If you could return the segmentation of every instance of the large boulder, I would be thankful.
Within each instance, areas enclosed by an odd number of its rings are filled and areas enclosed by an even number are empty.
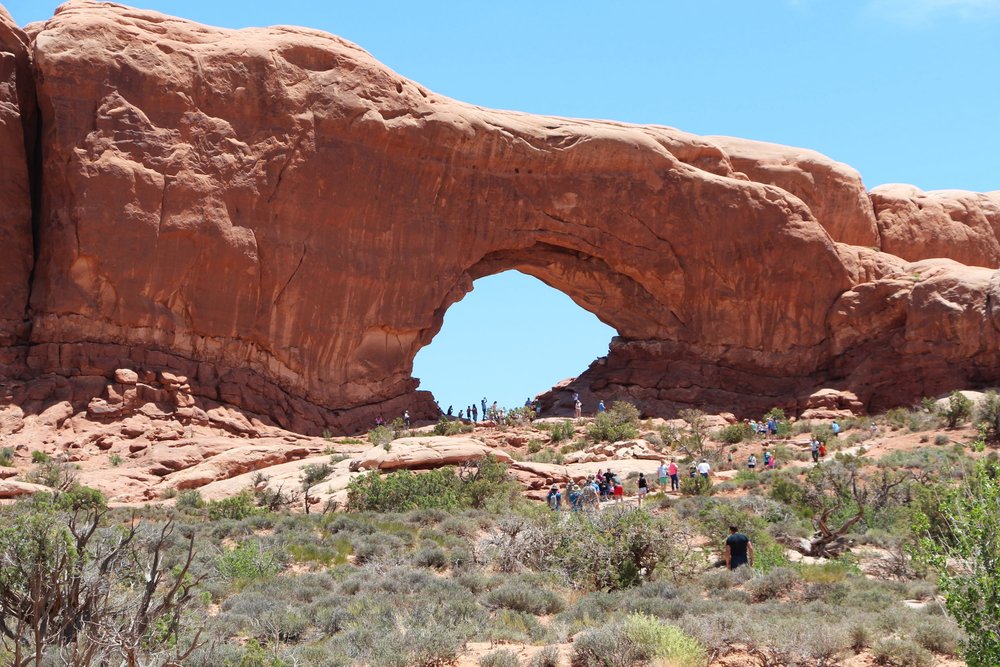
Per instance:
[[[371,470],[390,471],[400,469],[428,469],[451,465],[458,465],[473,462],[492,456],[503,462],[510,463],[513,459],[502,450],[492,448],[473,438],[433,436],[422,437],[401,438],[393,441],[388,447],[378,446],[371,448],[352,461],[350,466],[352,470]]]

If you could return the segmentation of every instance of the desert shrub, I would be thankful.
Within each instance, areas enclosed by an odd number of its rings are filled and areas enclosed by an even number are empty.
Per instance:
[[[976,420],[981,426],[987,439],[992,442],[996,442],[1000,441],[1000,397],[995,390],[990,390],[985,393],[978,406],[976,412]]]
[[[45,457],[41,462],[37,462],[23,477],[25,481],[50,487],[57,490],[64,491],[70,490],[78,486],[78,470],[75,464],[60,462],[53,460],[42,453]]]
[[[178,510],[199,510],[203,508],[205,504],[200,492],[196,489],[185,489],[177,493],[175,505]]]
[[[13,448],[9,447],[0,448],[0,466],[8,467],[12,464],[15,452]]]
[[[462,421],[450,419],[443,415],[434,426],[433,433],[439,436],[448,436],[457,435],[471,429],[471,427],[467,427]]]
[[[501,649],[484,655],[479,659],[478,663],[480,667],[519,667],[519,661],[516,653],[507,649]]]
[[[950,442],[950,438],[946,435],[942,434],[935,435],[934,443],[935,445],[942,446],[947,444]]]
[[[561,612],[565,604],[561,597],[553,592],[523,581],[512,581],[490,591],[485,595],[484,604],[489,608],[504,608],[536,615],[546,615]]]
[[[50,456],[43,451],[39,450],[33,450],[31,453],[31,460],[33,464],[41,464],[50,461]]]
[[[412,560],[413,563],[419,566],[437,569],[443,569],[447,568],[449,561],[447,553],[439,547],[435,546],[425,546],[414,553]]]
[[[753,577],[745,583],[745,588],[752,602],[761,602],[779,598],[783,595],[788,593],[799,580],[795,571],[782,567],[777,567],[766,573]]]
[[[595,442],[606,441],[613,442],[637,437],[638,433],[639,411],[633,404],[616,400],[606,412],[600,413],[596,416],[593,422],[588,428],[588,437]]]
[[[912,639],[921,646],[929,651],[940,654],[955,655],[959,654],[959,642],[961,633],[952,621],[942,616],[929,616],[921,620],[912,631]]]
[[[571,420],[566,419],[553,423],[537,425],[538,429],[549,432],[551,441],[554,443],[572,439],[575,434],[575,427]]]
[[[741,422],[728,425],[716,432],[713,436],[715,440],[732,444],[736,444],[752,436],[749,425]]]
[[[455,509],[463,507],[482,508],[493,498],[508,498],[518,489],[508,478],[506,465],[489,456],[477,463],[473,470],[459,476],[451,466],[416,474],[407,470],[393,472],[382,477],[376,470],[357,477],[349,483],[347,507],[349,511],[373,511],[377,512],[404,511],[414,509]]]
[[[223,552],[216,560],[216,567],[221,576],[230,580],[248,581],[270,577],[276,574],[280,569],[280,561],[274,552],[263,548],[257,540],[247,540],[230,550]]]
[[[654,618],[639,614],[631,614],[623,620],[610,623],[582,634],[574,643],[572,661],[573,667],[630,667],[658,662],[662,662],[677,667],[703,667],[707,662],[707,653],[699,642],[675,626],[666,624]]]
[[[229,519],[238,521],[262,513],[262,509],[258,507],[252,491],[247,489],[233,496],[215,501],[209,501],[206,506],[208,511],[208,515],[211,520]]]
[[[389,426],[383,425],[379,425],[370,430],[367,435],[368,442],[374,446],[378,446],[387,447],[396,437],[393,430]]]
[[[529,667],[558,667],[560,654],[558,648],[554,646],[546,646],[537,652],[531,659],[529,663]]]
[[[692,477],[682,477],[680,481],[680,490],[683,495],[694,496],[710,496],[715,490],[711,478],[703,477],[699,474]]]
[[[871,647],[872,655],[879,664],[895,667],[929,667],[934,664],[934,656],[927,650],[912,640],[889,636],[874,641]]]
[[[536,616],[523,612],[507,609],[500,609],[493,618],[486,629],[486,638],[491,641],[506,642],[521,642],[528,643],[540,640],[545,634],[545,629]]]
[[[952,428],[968,420],[972,413],[973,402],[961,392],[956,390],[949,396],[948,403],[944,411],[944,416],[948,426]]]

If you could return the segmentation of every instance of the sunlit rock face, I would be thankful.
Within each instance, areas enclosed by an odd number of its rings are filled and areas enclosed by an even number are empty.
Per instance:
[[[75,0],[25,35],[6,22],[0,82],[4,180],[0,184],[5,285],[0,313],[5,349],[26,351],[27,375],[105,376],[122,367],[181,372],[201,399],[231,404],[298,431],[352,430],[409,409],[414,419],[434,415],[433,401],[411,376],[413,356],[439,331],[446,308],[464,296],[479,277],[514,268],[537,277],[617,329],[621,337],[575,384],[589,395],[635,400],[650,414],[692,403],[738,411],[792,402],[822,386],[850,387],[867,406],[890,404],[955,386],[988,383],[999,369],[993,271],[900,250],[901,258],[882,252],[902,243],[897,225],[932,226],[906,206],[874,207],[856,171],[811,151],[723,137],[698,137],[671,128],[545,117],[485,109],[442,97],[389,70],[355,45],[325,33],[295,28],[224,30],[123,6]],[[998,241],[977,221],[978,254],[962,254],[963,243],[937,243],[941,255],[981,265]],[[32,180],[32,145],[35,103],[38,108],[40,168]],[[32,217],[37,231],[34,272],[31,268]],[[41,192],[31,208],[30,182]]]

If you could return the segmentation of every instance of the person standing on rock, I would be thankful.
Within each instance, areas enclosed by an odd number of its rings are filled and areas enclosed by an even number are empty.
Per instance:
[[[409,410],[404,410],[403,419],[406,428],[410,428],[411,422],[410,415],[408,411]]]
[[[597,409],[598,413],[604,413],[606,410],[606,408],[603,400],[600,400]]]
[[[711,472],[711,466],[704,457],[697,465],[697,470],[701,477],[706,479],[710,476]]]
[[[668,469],[668,473],[670,477],[671,492],[679,492],[679,471],[675,459],[671,459]]]
[[[657,474],[659,482],[660,490],[661,492],[665,492],[667,483],[667,479],[668,475],[667,468],[665,461],[661,460],[660,464],[657,470]]]
[[[819,463],[819,440],[814,436],[810,443],[810,450],[812,459],[814,463]]]
[[[841,426],[840,426],[838,421],[836,419],[832,421],[831,427],[834,438],[838,438],[841,430]]]
[[[740,532],[737,526],[729,526],[730,536],[726,539],[724,555],[727,569],[734,570],[741,566],[753,567],[754,551],[752,543],[748,536]]]
[[[478,421],[478,412],[477,407],[474,403],[471,408],[472,419],[473,423]]]
[[[575,418],[581,418],[582,414],[582,405],[581,400],[577,399],[574,406],[575,408]]]
[[[485,397],[483,397],[481,402],[482,414],[484,420],[488,419],[487,418],[487,401]]]

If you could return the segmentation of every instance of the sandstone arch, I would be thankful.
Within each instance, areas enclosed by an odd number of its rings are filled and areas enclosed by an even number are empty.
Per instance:
[[[754,410],[827,384],[851,386],[871,406],[905,400],[946,386],[992,382],[999,367],[993,272],[936,260],[913,264],[869,247],[881,243],[875,210],[856,171],[813,152],[734,139],[697,137],[671,128],[543,117],[479,108],[441,97],[383,67],[360,48],[332,36],[304,29],[222,30],[117,5],[73,0],[30,35],[44,162],[37,219],[38,248],[31,288],[27,371],[83,377],[108,374],[122,364],[180,371],[205,400],[233,403],[297,430],[356,429],[378,411],[430,415],[431,402],[410,377],[413,357],[441,326],[443,314],[482,275],[515,267],[562,291],[621,332],[609,356],[580,379],[581,384],[661,410],[686,402]],[[892,376],[902,362],[912,367],[904,383]]]

